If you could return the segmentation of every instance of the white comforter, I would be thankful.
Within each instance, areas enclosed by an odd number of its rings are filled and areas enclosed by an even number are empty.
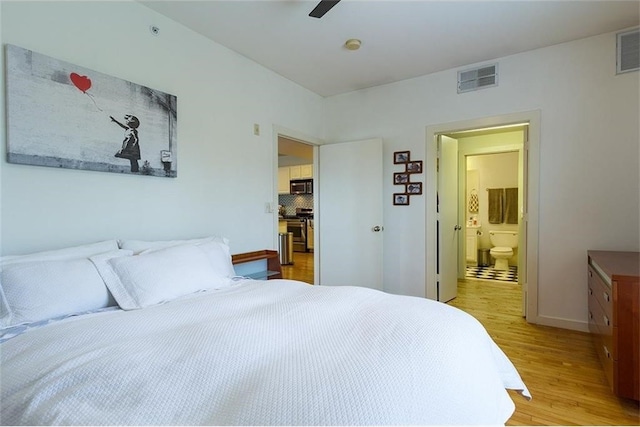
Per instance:
[[[315,287],[289,280],[245,281],[229,289],[205,293],[145,309],[94,314],[57,322],[25,333],[1,344],[1,424],[82,424],[261,425],[502,424],[510,417],[515,407],[504,387],[527,391],[514,367],[474,318],[450,306],[419,298],[393,295],[358,287]]]

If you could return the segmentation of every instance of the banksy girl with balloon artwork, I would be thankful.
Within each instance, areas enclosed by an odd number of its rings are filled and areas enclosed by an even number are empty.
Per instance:
[[[12,45],[7,45],[7,160],[11,163],[165,177],[177,177],[177,98],[173,95],[91,70]]]

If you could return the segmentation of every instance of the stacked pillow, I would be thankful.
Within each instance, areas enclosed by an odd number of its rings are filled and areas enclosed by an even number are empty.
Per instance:
[[[87,245],[20,256],[9,256],[0,258],[0,327],[7,327],[25,323],[29,323],[83,311],[116,305],[99,274],[88,258],[96,254],[111,253],[118,257],[119,248],[116,239]],[[126,254],[132,254],[129,250]]]
[[[131,240],[118,242],[114,240],[21,256],[0,257],[0,328],[4,328],[116,305],[126,310],[141,308],[168,301],[184,295],[204,290],[225,288],[232,285],[231,277],[235,276],[227,238],[210,237],[202,239],[162,241],[147,241]]]
[[[136,256],[115,259],[109,257],[97,256],[91,258],[106,284],[121,308],[127,310],[141,308],[171,300],[181,296],[209,289],[221,289],[231,286],[232,282],[231,278],[235,275],[227,239],[215,237],[182,241],[145,242],[139,241],[121,241],[121,247],[132,250]]]

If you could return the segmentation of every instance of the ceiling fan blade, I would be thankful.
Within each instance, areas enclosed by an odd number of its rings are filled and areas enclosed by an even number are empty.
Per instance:
[[[336,1],[328,0],[321,0],[315,8],[311,11],[309,15],[310,17],[319,18],[323,16],[341,0],[334,0]]]

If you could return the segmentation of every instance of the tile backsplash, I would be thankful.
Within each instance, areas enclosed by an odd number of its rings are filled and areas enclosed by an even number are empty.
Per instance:
[[[296,215],[296,208],[309,208],[313,209],[313,195],[309,194],[293,195],[288,194],[279,195],[279,204],[285,206],[286,211],[286,215]]]

